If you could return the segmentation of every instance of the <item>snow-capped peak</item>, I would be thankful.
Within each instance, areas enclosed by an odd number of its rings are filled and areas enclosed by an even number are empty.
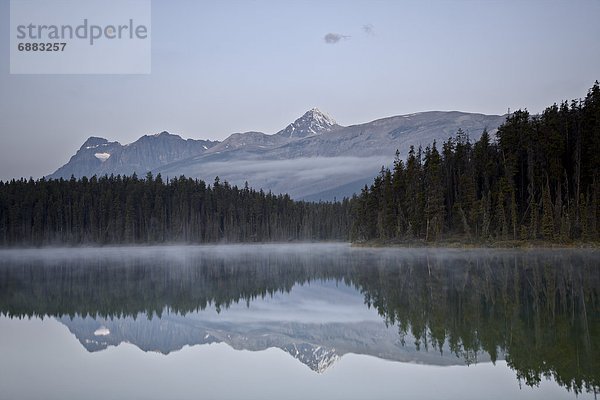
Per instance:
[[[328,114],[321,111],[317,108],[313,108],[306,112],[302,118],[309,118],[322,125],[327,126],[332,126],[337,125],[336,121],[330,116]]]
[[[281,348],[287,352],[314,371],[318,373],[322,373],[334,364],[340,357],[337,353],[335,348],[328,348],[308,343],[291,343]]]
[[[276,134],[289,138],[303,138],[309,136],[318,135],[330,131],[339,126],[333,118],[327,114],[321,111],[317,108],[313,108],[305,113],[304,115],[297,119],[283,130]]]

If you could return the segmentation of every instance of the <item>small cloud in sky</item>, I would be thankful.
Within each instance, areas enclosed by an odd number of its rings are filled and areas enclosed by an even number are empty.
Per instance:
[[[334,33],[327,33],[324,37],[324,39],[325,43],[330,44],[335,44],[342,40],[346,40],[350,38],[350,36],[342,35],[344,34]]]
[[[372,35],[376,32],[374,32],[374,27],[371,23],[363,25],[362,29],[364,33],[368,35]]]

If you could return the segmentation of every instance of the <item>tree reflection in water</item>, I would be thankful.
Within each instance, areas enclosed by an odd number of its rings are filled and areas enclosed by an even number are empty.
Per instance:
[[[467,363],[476,362],[477,352],[486,351],[494,362],[500,354],[505,354],[508,365],[515,370],[519,380],[534,387],[545,377],[551,377],[568,390],[597,392],[600,382],[600,312],[599,307],[600,253],[589,250],[474,251],[445,250],[353,249],[343,246],[287,246],[267,245],[263,246],[225,246],[150,248],[140,250],[122,249],[55,251],[4,254],[0,262],[0,313],[13,318],[53,316],[97,316],[112,318],[137,315],[141,312],[160,318],[164,310],[184,314],[213,306],[220,312],[235,303],[287,292],[295,285],[317,280],[336,280],[353,286],[363,294],[366,304],[376,309],[387,324],[397,326],[400,338],[411,337],[420,351],[442,351],[448,349]]]

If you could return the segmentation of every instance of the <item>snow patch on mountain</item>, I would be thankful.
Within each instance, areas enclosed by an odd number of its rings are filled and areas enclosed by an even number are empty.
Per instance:
[[[101,326],[101,327],[94,331],[94,335],[97,336],[106,336],[110,334],[110,330],[104,326]]]
[[[94,155],[95,157],[103,162],[107,160],[110,156],[110,154],[108,153],[95,153]]]

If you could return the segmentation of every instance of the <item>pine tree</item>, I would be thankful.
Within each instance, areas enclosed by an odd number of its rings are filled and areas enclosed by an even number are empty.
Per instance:
[[[543,211],[541,225],[542,223],[542,234],[544,239],[551,240],[554,238],[554,208],[551,199],[550,194],[549,185],[547,185],[543,193],[543,202],[542,200]]]

